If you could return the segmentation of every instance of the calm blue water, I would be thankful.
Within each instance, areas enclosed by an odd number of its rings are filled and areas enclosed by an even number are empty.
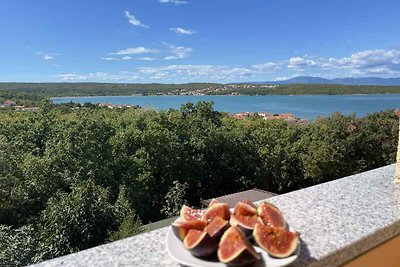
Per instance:
[[[190,102],[195,103],[199,101],[212,101],[215,103],[214,108],[219,111],[232,112],[230,113],[264,111],[272,113],[292,113],[297,117],[307,119],[314,119],[319,116],[325,116],[337,111],[346,114],[354,112],[360,117],[368,113],[389,109],[395,109],[400,108],[400,94],[390,94],[388,95],[310,95],[288,96],[116,96],[82,97],[72,97],[54,98],[52,102],[57,103],[76,102],[82,104],[86,102],[94,103],[130,104],[160,110],[166,110],[170,108],[179,109],[181,105]]]

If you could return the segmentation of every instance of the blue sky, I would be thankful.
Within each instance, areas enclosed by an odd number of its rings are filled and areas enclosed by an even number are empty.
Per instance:
[[[136,0],[57,1],[51,0],[2,0],[0,20],[0,81],[53,82],[133,82],[142,83],[153,82],[170,83],[203,82],[266,81],[306,75],[331,78],[340,77],[400,77],[400,0],[334,0]]]

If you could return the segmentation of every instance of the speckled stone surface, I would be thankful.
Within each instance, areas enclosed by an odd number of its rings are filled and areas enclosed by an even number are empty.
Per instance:
[[[392,165],[337,180],[275,197],[267,199],[281,209],[291,228],[300,232],[301,236],[301,252],[300,256],[293,266],[337,266],[342,264],[395,236],[400,234],[400,186],[393,183],[395,167]],[[181,266],[169,257],[165,247],[166,236],[168,227],[126,239],[41,263],[35,266],[47,267],[54,266]]]

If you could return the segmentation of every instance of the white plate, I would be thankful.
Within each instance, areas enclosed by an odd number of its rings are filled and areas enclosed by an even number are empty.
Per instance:
[[[175,260],[181,264],[186,266],[195,267],[226,267],[227,265],[223,263],[218,262],[217,256],[215,259],[207,259],[207,260],[195,257],[187,250],[184,248],[183,243],[173,232],[172,227],[170,227],[167,236],[167,250],[170,256]],[[262,267],[266,266],[271,267],[280,267],[288,265],[295,261],[298,257],[300,253],[300,240],[298,246],[294,254],[286,258],[280,259],[271,257],[263,250],[257,246],[254,246],[257,252],[262,256],[261,260],[252,265],[252,267]]]

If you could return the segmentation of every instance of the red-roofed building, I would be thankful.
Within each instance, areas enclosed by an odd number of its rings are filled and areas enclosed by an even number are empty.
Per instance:
[[[234,115],[234,118],[238,119],[242,119],[240,120],[244,119],[244,114],[242,113],[238,113]]]

